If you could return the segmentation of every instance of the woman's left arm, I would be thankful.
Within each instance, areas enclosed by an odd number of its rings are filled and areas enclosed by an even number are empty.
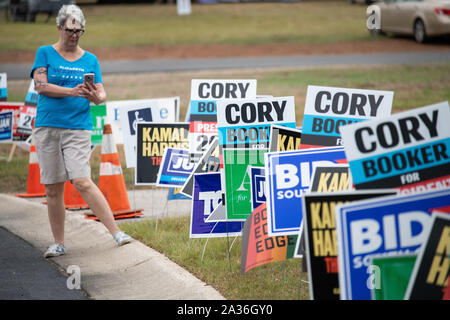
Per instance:
[[[85,98],[97,105],[106,101],[106,96],[107,98],[106,92],[102,83],[97,83],[92,86],[89,82],[84,85],[85,87],[83,91],[84,91]]]

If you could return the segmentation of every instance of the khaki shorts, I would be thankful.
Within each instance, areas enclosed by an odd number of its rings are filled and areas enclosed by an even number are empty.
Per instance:
[[[89,162],[91,154],[91,130],[77,130],[49,127],[39,127],[33,129],[33,132],[40,169],[41,181],[42,184],[52,184],[74,179],[79,178],[90,178],[91,174],[91,170]]]

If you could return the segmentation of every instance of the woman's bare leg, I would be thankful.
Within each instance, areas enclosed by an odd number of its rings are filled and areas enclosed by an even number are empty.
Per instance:
[[[114,219],[113,214],[110,208],[108,203],[100,190],[93,182],[90,178],[79,178],[71,180],[77,190],[81,195],[95,215],[96,215],[109,231],[113,236],[115,232],[120,231]]]
[[[48,215],[52,232],[55,242],[59,243],[64,245],[64,233],[65,215],[64,192],[64,188],[65,182],[60,182],[62,183],[50,184],[45,185],[46,194],[48,211]]]

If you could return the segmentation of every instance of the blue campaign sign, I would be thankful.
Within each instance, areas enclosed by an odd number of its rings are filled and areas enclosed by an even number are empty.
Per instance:
[[[303,123],[302,132],[312,133],[313,132],[317,135],[339,137],[341,136],[338,128],[342,125],[346,125],[348,124],[366,120],[367,119],[356,119],[341,117],[323,116],[319,118],[317,116],[309,115],[304,115]]]
[[[190,105],[190,115],[216,115],[216,101],[197,101],[191,100]]]
[[[39,95],[35,89],[34,82],[34,80],[31,80],[28,91],[26,95],[25,101],[24,104],[26,106],[36,106],[38,102],[39,98]]]
[[[163,155],[157,178],[157,186],[182,187],[188,179],[194,168],[194,163],[190,162],[188,150],[170,148],[166,148]]]
[[[302,212],[301,199],[302,194],[309,189],[313,168],[313,164],[321,165],[340,164],[346,163],[345,151],[343,147],[329,147],[325,148],[318,148],[280,152],[269,152],[265,156],[267,200],[269,235],[273,236],[298,234],[301,228],[303,216]]]
[[[181,192],[181,188],[169,188],[167,200],[169,201],[172,200],[190,200],[191,198],[186,196],[182,193]]]
[[[266,202],[265,179],[265,169],[258,167],[250,167],[251,194],[252,207],[254,211],[257,207]]]
[[[436,141],[431,144],[427,142],[419,146],[402,149],[401,151],[387,152],[381,155],[350,161],[351,170],[354,177],[354,183],[358,185],[361,184],[389,178],[393,176],[399,176],[411,172],[425,171],[427,169],[447,165],[447,169],[450,161],[445,151],[450,149],[450,137]],[[436,175],[440,176],[442,172]],[[375,167],[378,163],[378,168]]]
[[[8,111],[6,112],[1,112],[0,115],[0,142],[11,141],[12,139],[12,125],[13,113],[12,111]]]
[[[220,237],[240,235],[244,222],[207,222],[205,221],[213,211],[222,201],[221,178],[219,172],[214,172],[210,173],[200,173],[194,175],[194,185],[192,201],[192,206],[190,232],[190,238]]]
[[[7,88],[0,88],[0,101],[6,101],[7,99]]]
[[[270,131],[273,124],[263,124],[240,126],[222,126],[218,127],[219,145],[223,146],[227,148],[241,148],[252,147],[252,145],[263,145],[268,148],[270,141]],[[277,125],[289,128],[295,128],[295,122],[287,122],[283,123],[280,123]]]
[[[152,122],[152,117],[151,108],[139,108],[141,109],[132,110],[128,111],[128,118],[130,131],[131,135],[135,135],[136,134],[137,122]]]
[[[39,98],[39,95],[35,92],[28,92],[25,99],[25,103],[24,104],[28,106],[36,106],[38,102]]]
[[[450,189],[406,196],[392,196],[370,200],[359,201],[335,207],[336,218],[336,226],[338,246],[338,262],[340,295],[341,299],[366,300],[371,300],[371,290],[379,286],[379,276],[376,269],[372,268],[370,264],[371,257],[377,255],[389,255],[417,253],[421,246],[426,241],[431,225],[432,210],[444,207],[448,207],[450,203]]]
[[[339,146],[343,144],[343,140],[341,137],[340,128],[353,123],[375,118],[383,118],[388,117],[391,113],[394,92],[390,91],[368,90],[348,88],[324,87],[320,86],[308,86],[305,104],[301,142],[301,149],[306,149],[311,147],[328,146]]]
[[[270,124],[263,125],[254,125],[234,127],[231,128],[227,127],[222,127],[218,128],[219,132],[219,145],[229,145],[236,146],[241,144],[258,143],[263,143],[268,144],[270,135]],[[295,123],[293,125],[295,128]]]
[[[0,73],[0,101],[7,101],[8,92],[7,91],[7,73]]]

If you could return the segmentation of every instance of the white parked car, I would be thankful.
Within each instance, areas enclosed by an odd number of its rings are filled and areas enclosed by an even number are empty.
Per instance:
[[[421,43],[426,41],[430,37],[450,35],[450,0],[384,0],[375,2],[374,5],[378,6],[380,10],[380,14],[381,32],[387,32],[396,34],[413,35],[416,41]]]

